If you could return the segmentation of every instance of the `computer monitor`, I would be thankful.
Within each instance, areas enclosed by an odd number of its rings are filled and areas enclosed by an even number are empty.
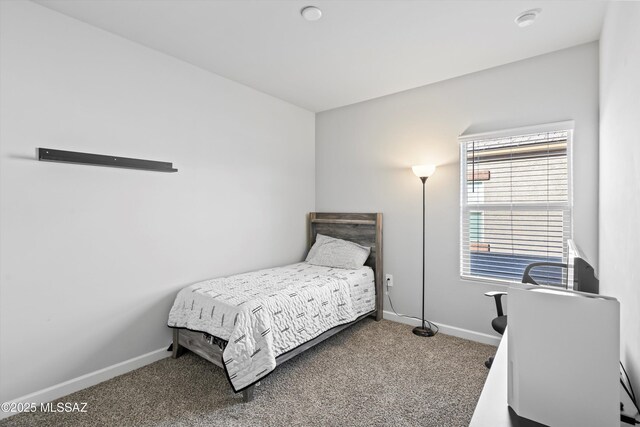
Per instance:
[[[596,294],[599,294],[599,280],[596,275],[593,267],[591,266],[582,252],[578,247],[573,240],[568,240],[568,256],[567,263],[568,267],[567,272],[567,288],[572,290]]]

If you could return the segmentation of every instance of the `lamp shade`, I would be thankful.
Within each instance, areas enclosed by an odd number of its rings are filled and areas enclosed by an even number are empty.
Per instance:
[[[435,165],[417,165],[412,167],[413,173],[418,177],[423,178],[423,177],[427,178],[432,175],[435,171],[436,167]]]

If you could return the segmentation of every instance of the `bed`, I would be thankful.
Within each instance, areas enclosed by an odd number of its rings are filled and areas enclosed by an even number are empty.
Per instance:
[[[255,385],[279,365],[332,336],[366,317],[382,318],[383,301],[382,260],[382,213],[325,213],[315,212],[308,215],[308,247],[312,248],[319,235],[350,241],[371,249],[362,267],[347,269],[308,264],[304,262],[200,282],[182,289],[177,296],[169,316],[168,326],[173,329],[172,357],[177,358],[187,349],[223,369],[233,391],[242,394],[245,403],[253,399]]]

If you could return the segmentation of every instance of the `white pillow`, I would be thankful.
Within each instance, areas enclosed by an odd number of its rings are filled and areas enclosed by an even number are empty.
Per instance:
[[[359,245],[352,242],[323,235],[317,233],[316,241],[310,250],[305,261],[311,264],[348,269],[357,269],[363,266],[370,254],[371,248]]]

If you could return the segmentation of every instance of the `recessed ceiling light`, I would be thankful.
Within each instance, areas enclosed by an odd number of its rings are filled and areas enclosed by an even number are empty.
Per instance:
[[[514,21],[521,28],[529,26],[534,22],[537,17],[541,13],[541,9],[533,9],[524,12],[517,16]]]
[[[308,21],[315,21],[319,20],[322,16],[322,11],[318,8],[314,6],[306,6],[308,7],[304,7],[301,11],[301,15]]]

